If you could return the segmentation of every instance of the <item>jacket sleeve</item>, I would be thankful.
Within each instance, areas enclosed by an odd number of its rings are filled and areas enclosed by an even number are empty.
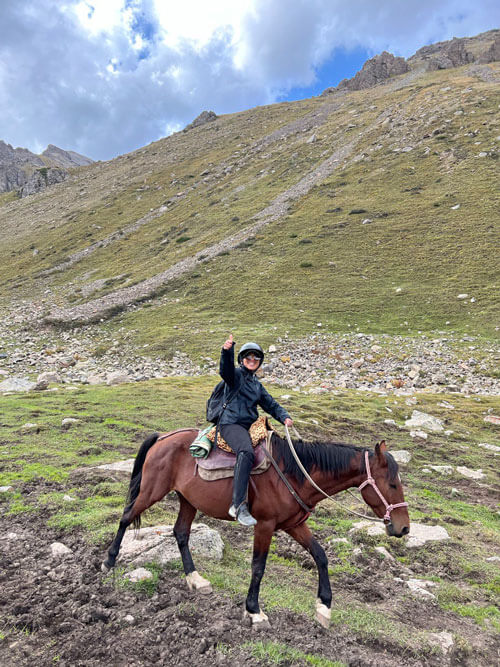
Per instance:
[[[265,388],[261,384],[261,395],[259,400],[259,404],[264,410],[278,421],[284,423],[286,419],[290,417],[287,411],[270,395]]]
[[[220,368],[219,370],[221,378],[224,380],[229,387],[233,388],[235,384],[236,378],[235,374],[234,355],[234,345],[228,350],[222,348],[221,352],[220,363]]]

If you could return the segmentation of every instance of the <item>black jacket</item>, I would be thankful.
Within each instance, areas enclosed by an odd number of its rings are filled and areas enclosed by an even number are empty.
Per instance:
[[[282,424],[290,416],[287,412],[266,390],[254,374],[242,365],[236,369],[234,362],[234,346],[228,350],[222,349],[220,363],[220,374],[226,385],[224,395],[224,400],[234,395],[235,391],[239,388],[237,395],[231,399],[219,420],[219,424],[239,424],[248,429],[258,417],[257,405]]]

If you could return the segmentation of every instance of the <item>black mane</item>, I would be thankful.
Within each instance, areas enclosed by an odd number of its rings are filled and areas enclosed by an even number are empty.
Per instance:
[[[322,471],[331,473],[334,478],[338,478],[344,472],[350,468],[353,458],[361,453],[359,465],[359,474],[365,473],[366,469],[364,452],[369,451],[369,458],[373,459],[374,453],[367,448],[344,443],[330,442],[306,442],[293,440],[293,445],[302,464],[309,474],[314,466]],[[278,463],[283,463],[284,473],[293,476],[301,485],[305,480],[305,476],[298,466],[286,440],[280,437],[277,433],[273,433],[272,440],[272,454]],[[386,451],[386,457],[388,465],[388,477],[391,481],[395,479],[398,473],[398,465],[390,453]]]

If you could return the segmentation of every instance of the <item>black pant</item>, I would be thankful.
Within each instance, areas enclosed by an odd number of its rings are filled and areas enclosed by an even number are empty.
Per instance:
[[[235,424],[220,425],[220,432],[223,438],[231,448],[237,456],[234,472],[233,494],[232,503],[235,508],[239,508],[246,500],[250,475],[254,460],[254,452],[250,437],[247,429],[240,425]]]
[[[220,432],[222,437],[231,448],[236,455],[243,453],[253,464],[254,458],[254,452],[250,436],[248,430],[238,424],[225,424],[220,426]]]

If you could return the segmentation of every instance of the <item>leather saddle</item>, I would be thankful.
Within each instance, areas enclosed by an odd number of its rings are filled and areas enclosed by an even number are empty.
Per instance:
[[[236,462],[236,455],[222,450],[218,447],[213,447],[212,451],[206,459],[195,459],[197,471],[201,478],[207,481],[211,481],[234,476],[234,466]],[[264,473],[271,464],[264,451],[260,443],[254,449],[254,462],[251,473],[252,475]],[[261,442],[265,445],[265,439]]]

